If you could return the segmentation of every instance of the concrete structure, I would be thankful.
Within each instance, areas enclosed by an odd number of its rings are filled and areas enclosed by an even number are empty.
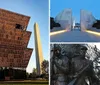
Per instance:
[[[91,12],[85,10],[81,10],[80,13],[80,21],[81,27],[81,31],[85,31],[87,29],[91,29],[94,22],[95,24],[96,20],[92,14]]]
[[[80,13],[80,25],[75,25],[75,21],[73,17],[72,16],[72,10],[70,9],[65,9],[59,13],[55,18],[55,20],[54,18],[55,22],[60,24],[61,26],[61,30],[67,29],[65,30],[70,31],[74,29],[75,26],[75,28],[78,27],[79,29],[79,26],[81,31],[85,31],[87,29],[92,29],[92,26],[94,22],[95,24],[96,20],[92,14],[91,12],[85,10],[81,10]]]
[[[65,9],[59,13],[55,18],[55,22],[60,24],[62,28],[67,30],[70,31],[72,27],[72,10],[70,9]]]
[[[36,61],[37,73],[39,76],[42,72],[41,67],[41,65],[43,61],[42,47],[40,37],[39,27],[37,23],[35,23],[34,26],[34,32],[35,36],[34,34],[35,38],[35,49],[36,57]]]

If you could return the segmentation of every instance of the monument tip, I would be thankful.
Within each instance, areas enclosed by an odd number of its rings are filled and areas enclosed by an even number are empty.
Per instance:
[[[39,27],[37,22],[34,23],[34,28],[38,28]]]
[[[35,21],[34,25],[38,25],[37,21],[36,23]]]

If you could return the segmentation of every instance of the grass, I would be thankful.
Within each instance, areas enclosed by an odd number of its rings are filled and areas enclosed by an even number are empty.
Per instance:
[[[48,84],[0,84],[1,85],[50,85]]]
[[[41,81],[37,80],[26,80],[22,81],[0,81],[0,85],[49,85],[48,82],[49,81],[43,81],[39,80]]]

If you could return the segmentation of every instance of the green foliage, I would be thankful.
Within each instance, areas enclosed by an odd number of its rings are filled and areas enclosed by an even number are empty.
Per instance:
[[[48,74],[49,63],[48,60],[44,60],[42,63],[42,73],[44,74]]]
[[[37,77],[37,69],[35,68],[34,67],[32,73],[29,74],[28,78],[31,79],[36,79]]]
[[[96,28],[99,29],[100,29],[100,20],[96,20],[96,22],[91,26]]]
[[[48,81],[49,76],[49,72],[48,74],[49,70],[49,64],[48,60],[44,60],[42,63],[41,68],[42,66],[42,73],[41,78],[47,79]]]
[[[35,68],[33,68],[33,72],[31,73],[36,73],[37,71],[37,69]]]
[[[29,74],[30,73],[26,72],[26,77],[29,78]]]

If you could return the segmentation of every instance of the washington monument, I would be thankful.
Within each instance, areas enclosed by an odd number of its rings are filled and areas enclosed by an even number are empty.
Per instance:
[[[41,67],[41,65],[43,61],[42,47],[40,37],[39,27],[37,23],[34,24],[34,29],[35,43],[35,49],[36,57],[36,61],[37,73],[39,76],[42,72]]]

